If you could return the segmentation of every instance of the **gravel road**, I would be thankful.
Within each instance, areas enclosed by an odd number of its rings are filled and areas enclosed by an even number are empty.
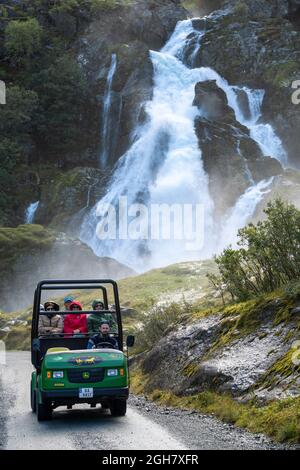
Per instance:
[[[35,415],[31,412],[29,395],[32,366],[29,352],[8,352],[5,365],[0,366],[0,391],[1,395],[0,408],[0,449],[56,449],[141,450],[237,449],[282,449],[287,447],[273,444],[263,436],[252,434],[223,423],[213,418],[194,412],[162,407],[147,401],[144,397],[130,396],[128,411],[126,417],[118,418],[111,417],[108,411],[104,411],[99,408],[91,409],[86,405],[76,405],[71,412],[63,408],[59,408],[54,411],[52,421],[38,423]]]

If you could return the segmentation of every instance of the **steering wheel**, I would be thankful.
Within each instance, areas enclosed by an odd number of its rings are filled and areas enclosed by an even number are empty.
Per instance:
[[[114,349],[113,345],[109,342],[102,342],[97,344],[92,348],[95,349],[100,349],[104,348],[102,349],[109,347],[110,349]]]

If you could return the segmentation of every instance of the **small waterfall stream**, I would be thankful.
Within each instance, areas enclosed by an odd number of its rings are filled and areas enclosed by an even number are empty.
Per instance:
[[[237,230],[245,224],[253,214],[257,205],[269,188],[272,180],[254,183],[251,173],[247,174],[251,186],[216,226],[213,220],[213,202],[209,193],[208,177],[203,168],[202,157],[194,127],[194,120],[199,111],[193,104],[195,84],[199,82],[209,80],[216,80],[217,85],[226,93],[229,105],[234,110],[237,120],[246,127],[265,155],[272,155],[284,164],[286,160],[286,155],[279,139],[270,125],[259,122],[264,91],[232,86],[215,71],[209,67],[189,68],[183,63],[185,46],[195,31],[191,20],[186,20],[178,23],[174,33],[160,52],[150,51],[154,72],[154,87],[152,100],[145,105],[149,119],[139,130],[138,137],[131,147],[119,160],[105,196],[86,216],[82,226],[81,239],[91,247],[98,256],[110,256],[140,271],[155,267],[191,259],[198,259],[210,257],[236,238]],[[143,202],[148,206],[162,204],[171,204],[203,206],[204,238],[202,247],[188,252],[184,240],[148,240],[144,232],[134,240],[126,238],[126,234],[116,239],[99,239],[99,229],[106,221],[101,221],[109,206],[117,208],[119,196],[126,196],[128,206]],[[243,90],[248,98],[250,114],[246,117],[238,101],[237,90]],[[195,49],[200,45],[203,32],[197,31],[198,39],[195,44]],[[140,222],[149,221],[146,215],[140,214]],[[119,219],[117,225],[124,226],[118,212]],[[107,152],[102,158],[103,163],[107,158]],[[111,77],[115,69],[112,62]],[[146,252],[149,256],[140,256]],[[222,227],[221,235],[217,232]]]
[[[30,204],[25,211],[25,224],[32,224],[34,221],[36,211],[39,205],[39,201],[37,201]]]
[[[103,103],[102,119],[101,136],[101,141],[100,164],[102,168],[106,167],[108,160],[112,147],[112,142],[113,134],[112,136],[113,125],[111,117],[112,97],[112,85],[117,66],[117,58],[116,54],[112,54],[111,63],[107,78],[106,86]]]

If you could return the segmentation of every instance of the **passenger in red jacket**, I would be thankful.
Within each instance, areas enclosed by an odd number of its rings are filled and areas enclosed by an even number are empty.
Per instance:
[[[78,313],[79,314],[69,314],[65,316],[64,325],[64,333],[68,333],[68,336],[72,335],[79,335],[83,333],[87,333],[87,318],[86,314],[82,314]],[[76,311],[80,312],[82,309],[81,303],[77,301],[74,301],[70,304],[69,309],[71,311]]]

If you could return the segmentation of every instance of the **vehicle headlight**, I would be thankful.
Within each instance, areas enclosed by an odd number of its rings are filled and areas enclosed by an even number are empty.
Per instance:
[[[108,369],[107,372],[107,376],[111,377],[119,375],[118,374],[118,369]]]
[[[56,379],[63,378],[64,376],[64,372],[62,371],[54,371],[53,374],[53,378]]]

